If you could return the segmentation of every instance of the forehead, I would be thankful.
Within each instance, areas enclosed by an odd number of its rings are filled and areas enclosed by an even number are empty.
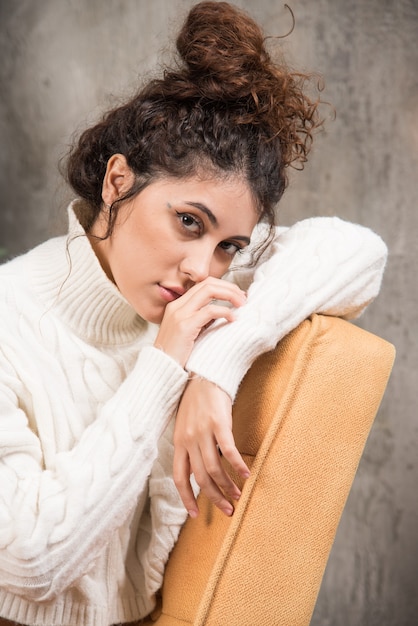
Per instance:
[[[257,223],[260,217],[256,202],[249,185],[244,179],[238,176],[211,176],[204,177],[200,175],[181,179],[175,178],[165,178],[158,181],[162,189],[179,202],[197,204],[208,209],[218,219],[239,219],[244,222],[251,222],[253,226]]]

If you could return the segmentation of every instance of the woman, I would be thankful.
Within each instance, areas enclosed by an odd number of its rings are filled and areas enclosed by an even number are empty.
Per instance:
[[[250,472],[235,447],[231,431],[231,406],[241,379],[258,355],[268,350],[312,312],[355,318],[378,293],[387,251],[379,237],[367,229],[332,218],[307,219],[288,229],[274,227],[274,210],[286,186],[288,165],[305,162],[314,130],[320,123],[316,106],[302,90],[303,80],[269,58],[260,29],[250,18],[227,3],[203,2],[192,8],[178,37],[179,67],[145,86],[132,100],[108,113],[98,124],[84,132],[68,157],[67,176],[78,198],[71,204],[69,236],[51,240],[0,268],[0,418],[1,436],[0,497],[0,616],[21,624],[66,626],[107,625],[138,620],[154,608],[154,596],[161,585],[165,562],[187,514],[198,515],[195,493],[199,487],[228,516],[241,493],[219,462],[219,451],[243,478]]]

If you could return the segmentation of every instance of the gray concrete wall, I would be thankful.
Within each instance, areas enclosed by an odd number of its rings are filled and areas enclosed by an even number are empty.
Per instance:
[[[289,223],[310,215],[333,214],[370,226],[383,236],[391,252],[381,296],[360,321],[360,325],[396,344],[398,356],[393,374],[367,446],[336,538],[313,619],[313,626],[416,626],[418,622],[418,421],[416,415],[418,380],[418,302],[417,287],[418,237],[417,186],[418,170],[418,0],[290,0],[296,17],[296,29],[282,44],[295,65],[321,72],[326,80],[326,98],[336,107],[337,117],[327,123],[325,132],[319,137],[311,163],[304,173],[295,175],[281,207],[282,222]],[[161,60],[160,49],[167,46],[167,37],[175,32],[179,17],[193,2],[185,0],[0,0],[0,245],[2,253],[15,254],[64,229],[68,192],[58,178],[57,163],[74,131],[88,123],[119,94],[129,93],[139,77]],[[250,11],[265,27],[268,34],[283,34],[290,26],[290,17],[283,4],[269,0],[240,0],[236,3]]]

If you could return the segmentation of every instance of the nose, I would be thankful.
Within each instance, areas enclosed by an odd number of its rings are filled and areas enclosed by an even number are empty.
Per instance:
[[[180,271],[185,274],[187,274],[194,283],[197,283],[202,281],[210,275],[214,276],[214,256],[213,251],[209,247],[205,248],[202,246],[197,246],[192,249],[188,249],[187,253],[181,261],[180,266]]]

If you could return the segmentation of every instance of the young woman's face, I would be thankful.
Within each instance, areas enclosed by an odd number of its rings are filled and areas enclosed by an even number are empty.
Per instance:
[[[221,278],[228,268],[237,252],[248,245],[251,233],[258,220],[255,205],[248,186],[238,178],[223,180],[212,180],[191,179],[179,180],[166,178],[150,184],[132,200],[121,206],[112,235],[108,238],[97,243],[92,239],[93,246],[106,273],[140,316],[149,322],[160,323],[167,304],[180,296],[191,287],[209,276]],[[92,234],[101,234],[97,226]]]

